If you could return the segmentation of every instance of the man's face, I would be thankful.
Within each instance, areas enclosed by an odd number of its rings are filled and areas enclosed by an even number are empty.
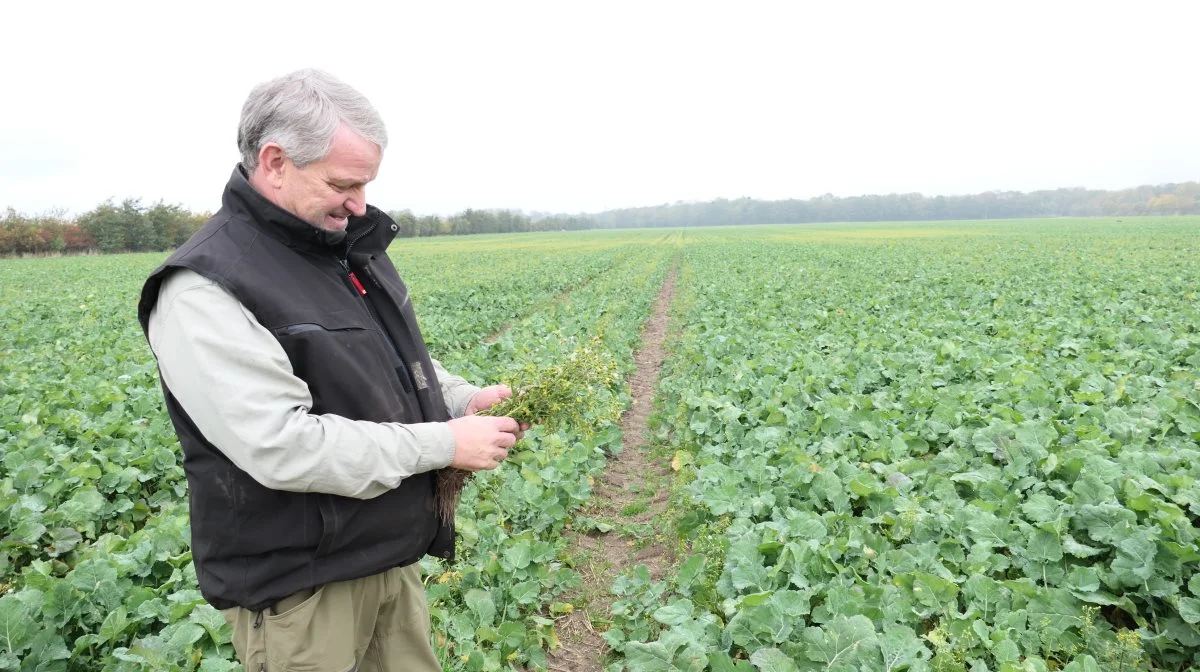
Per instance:
[[[299,168],[286,157],[279,178],[276,204],[310,224],[325,231],[340,231],[345,229],[349,215],[362,216],[366,212],[365,186],[376,177],[382,158],[381,148],[342,125],[335,134],[331,148],[326,157],[303,168]]]

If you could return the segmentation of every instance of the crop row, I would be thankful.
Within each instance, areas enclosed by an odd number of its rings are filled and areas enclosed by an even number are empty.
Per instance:
[[[608,388],[589,391],[594,400],[563,412],[570,414],[569,424],[556,432],[530,431],[503,469],[477,475],[464,492],[457,519],[460,536],[458,561],[451,566],[427,557],[425,562],[435,634],[446,670],[501,670],[514,663],[545,670],[545,651],[557,644],[552,620],[573,606],[554,601],[563,591],[579,585],[579,575],[564,563],[568,537],[563,531],[590,496],[592,479],[602,471],[609,455],[620,450],[619,416],[630,400],[623,379],[616,379]],[[458,353],[446,365],[451,368],[488,371],[483,380],[508,380],[524,371],[579,354],[582,349],[594,349],[615,360],[622,372],[629,372],[642,328],[667,270],[671,248],[626,249],[622,263],[591,283],[572,292],[561,301],[518,322],[496,342]]]

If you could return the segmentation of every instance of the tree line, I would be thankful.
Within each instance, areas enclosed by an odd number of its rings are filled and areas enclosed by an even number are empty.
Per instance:
[[[180,206],[159,202],[147,207],[136,199],[127,199],[118,204],[110,200],[74,218],[68,218],[61,209],[33,216],[20,213],[9,207],[0,220],[0,255],[112,252],[163,251],[180,246],[211,217],[211,213],[194,213]],[[407,210],[389,213],[399,226],[397,236],[404,237],[594,229],[595,223],[585,216],[557,215],[532,216],[505,210],[469,209],[446,218],[434,215],[418,216]]]
[[[1200,214],[1200,181],[1110,191],[1070,188],[1029,192],[994,192],[957,196],[926,196],[919,193],[838,197],[829,194],[805,200],[718,199],[706,202],[665,204],[656,206],[611,210],[591,215],[598,227],[607,228],[837,222],[959,220],[1069,216],[1119,216]]]
[[[32,216],[22,214],[9,207],[0,221],[0,255],[142,251],[159,251],[179,246],[200,227],[210,215],[193,213],[180,206],[159,202],[146,208],[138,199],[127,199],[118,204],[108,201],[75,218],[69,218],[60,210]]]
[[[1021,192],[990,192],[958,196],[925,196],[919,193],[838,197],[829,194],[805,200],[718,199],[711,201],[611,210],[592,215],[528,214],[506,210],[471,209],[446,217],[434,215],[418,216],[407,210],[389,213],[399,226],[398,236],[407,237],[618,228],[661,227],[860,221],[919,221],[1074,216],[1200,215],[1200,181],[1109,191],[1077,188]],[[117,205],[111,199],[72,219],[61,210],[30,216],[8,208],[0,220],[0,255],[142,251],[161,251],[180,246],[212,215],[161,202],[146,207],[137,199],[126,199]]]
[[[526,215],[522,213],[506,210],[469,209],[445,218],[434,215],[418,216],[407,210],[388,213],[399,226],[398,237],[421,237],[443,235],[452,235],[579,230],[595,228],[595,223],[587,215]]]

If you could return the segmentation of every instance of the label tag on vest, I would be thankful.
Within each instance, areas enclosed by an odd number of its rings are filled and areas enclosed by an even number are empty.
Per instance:
[[[410,368],[415,385],[418,390],[423,390],[428,388],[428,382],[423,370],[422,362],[411,363]]]

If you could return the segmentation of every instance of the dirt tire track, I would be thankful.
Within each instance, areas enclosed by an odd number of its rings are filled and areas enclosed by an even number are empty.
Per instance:
[[[629,380],[632,402],[621,421],[623,444],[620,454],[610,460],[603,476],[596,482],[592,500],[584,514],[599,519],[624,519],[628,522],[649,523],[665,512],[668,497],[666,492],[654,493],[645,510],[631,517],[622,511],[642,497],[642,486],[652,478],[669,474],[669,465],[653,463],[647,452],[647,431],[655,390],[666,355],[665,344],[678,267],[673,267],[666,278],[643,330],[641,348],[635,355],[636,368]],[[559,620],[555,627],[563,646],[547,654],[550,672],[603,672],[602,658],[609,648],[591,622],[590,613],[608,615],[612,600],[609,588],[618,576],[637,564],[645,564],[655,579],[659,579],[671,560],[669,548],[660,543],[652,542],[638,548],[639,539],[628,537],[616,529],[606,533],[578,534],[573,541],[572,555],[594,559],[583,566],[575,566],[582,576],[584,586],[579,592],[580,596],[594,595],[584,609],[578,609]],[[569,601],[577,595],[564,596]]]

